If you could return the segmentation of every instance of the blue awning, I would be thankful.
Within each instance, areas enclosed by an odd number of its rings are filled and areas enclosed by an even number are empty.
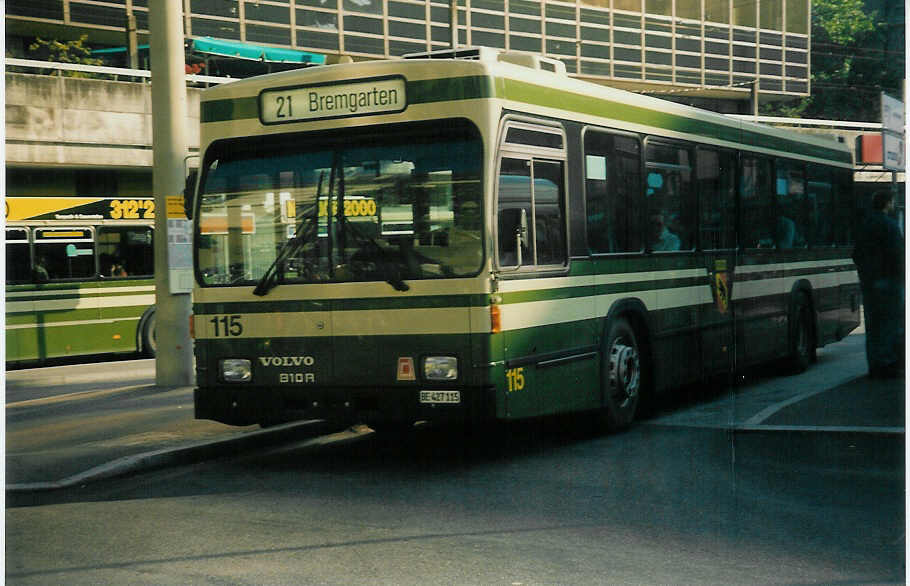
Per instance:
[[[191,50],[195,52],[241,59],[279,63],[325,64],[325,55],[290,49],[262,46],[246,43],[203,37],[205,38],[193,38],[191,42]]]

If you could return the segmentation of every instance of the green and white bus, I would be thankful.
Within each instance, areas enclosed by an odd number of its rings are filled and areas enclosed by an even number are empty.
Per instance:
[[[852,155],[840,142],[775,129],[569,78],[560,62],[525,54],[476,49],[395,60],[326,66],[238,81],[205,91],[201,103],[202,162],[195,206],[195,416],[240,425],[313,417],[394,426],[420,420],[506,420],[582,411],[599,411],[609,429],[624,428],[653,394],[748,365],[785,359],[796,369],[806,369],[817,347],[843,338],[860,323],[857,273],[851,261]]]
[[[6,299],[5,309],[6,359],[8,365],[89,354],[141,352],[152,356],[155,352],[154,318],[155,290],[153,275],[153,222],[155,209],[153,198],[76,197],[60,196],[5,197]]]

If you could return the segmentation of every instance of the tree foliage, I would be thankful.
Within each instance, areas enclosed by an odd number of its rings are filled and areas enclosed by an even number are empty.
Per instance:
[[[864,0],[812,0],[811,95],[790,103],[769,104],[762,108],[763,113],[780,116],[865,121],[880,121],[879,95],[882,91],[900,96],[903,73],[902,51],[889,50],[889,15],[868,8]]]
[[[85,46],[88,36],[83,34],[79,39],[66,41],[52,40],[46,40],[39,37],[29,45],[30,56],[39,60],[63,63],[90,65],[102,65],[103,60],[91,57],[91,49]],[[63,74],[72,77],[90,78],[101,77],[100,75],[87,72],[68,71]]]

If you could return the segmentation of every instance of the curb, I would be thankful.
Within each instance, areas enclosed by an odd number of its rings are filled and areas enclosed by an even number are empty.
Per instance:
[[[238,452],[253,448],[258,448],[294,439],[306,432],[310,435],[317,435],[328,431],[321,419],[286,424],[267,429],[254,431],[232,437],[209,441],[200,442],[176,448],[165,448],[119,458],[57,481],[52,481],[10,484],[6,486],[6,494],[20,494],[50,491],[68,488],[85,483],[142,471],[147,471],[169,465],[193,463],[222,455],[228,452]]]

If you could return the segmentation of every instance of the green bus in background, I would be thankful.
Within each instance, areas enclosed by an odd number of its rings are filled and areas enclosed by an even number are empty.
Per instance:
[[[194,213],[196,278],[194,313],[197,380],[195,416],[240,425],[308,418],[366,422],[375,427],[408,425],[418,420],[459,421],[509,420],[573,412],[599,412],[607,429],[625,428],[655,394],[749,365],[784,360],[793,371],[807,368],[819,347],[842,338],[859,325],[859,283],[850,255],[854,212],[851,151],[835,140],[797,134],[569,78],[562,63],[539,56],[481,48],[395,60],[327,66],[247,79],[207,90],[201,99],[201,168]]]
[[[155,352],[154,318],[155,288],[153,274],[153,239],[154,201],[150,198],[50,197],[6,197],[6,360],[8,365],[88,354],[140,352],[153,356]]]

